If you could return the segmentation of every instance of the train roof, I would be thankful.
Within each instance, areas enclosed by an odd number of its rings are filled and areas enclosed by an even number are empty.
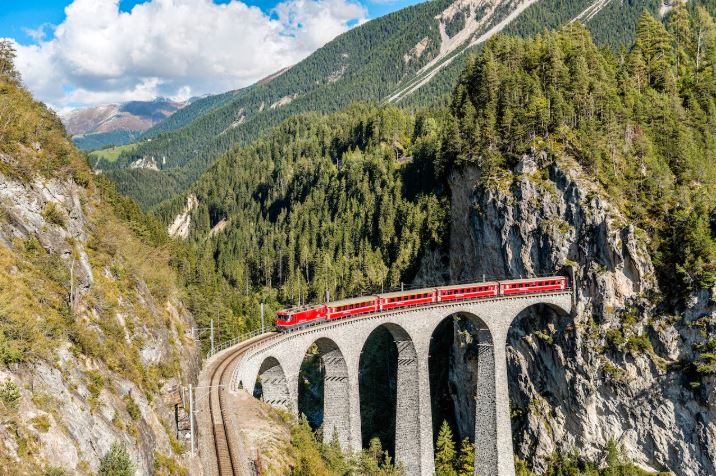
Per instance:
[[[321,307],[324,304],[305,304],[307,305],[295,306],[290,308],[284,309],[278,311],[276,312],[281,312],[294,313],[317,308]]]
[[[327,303],[327,306],[332,307],[362,303],[369,302],[376,299],[378,297],[375,295],[368,295],[364,296],[343,299]]]
[[[567,279],[563,276],[544,276],[542,277],[537,277],[517,279],[507,280],[500,281],[503,283],[517,283],[528,282],[548,280],[557,279]]]
[[[471,287],[482,286],[496,285],[500,284],[496,281],[489,282],[485,282],[471,283],[451,285],[445,286],[440,286],[436,289],[442,290],[446,290],[459,289]]]
[[[430,288],[412,289],[387,293],[382,293],[378,295],[382,298],[388,298],[406,296],[424,293],[431,293],[437,288],[434,287]]]

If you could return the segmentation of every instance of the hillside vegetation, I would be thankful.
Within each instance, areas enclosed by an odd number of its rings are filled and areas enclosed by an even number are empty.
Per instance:
[[[191,298],[173,262],[184,248],[174,245],[158,222],[142,214],[134,203],[118,194],[107,180],[93,175],[83,156],[68,139],[58,117],[23,89],[12,63],[13,52],[9,42],[0,43],[0,293],[0,474],[111,474],[123,474],[133,468],[144,474],[187,474],[182,462],[183,445],[175,438],[174,405],[180,403],[179,386],[196,378],[199,351],[190,331],[195,322],[184,301]]]
[[[477,52],[483,45],[475,40],[500,24],[520,5],[509,0],[494,5],[476,0],[466,1],[435,0],[410,7],[366,23],[338,37],[296,65],[274,77],[238,91],[202,99],[149,131],[137,149],[124,155],[117,162],[101,161],[95,166],[104,171],[123,193],[132,197],[146,210],[184,191],[216,160],[237,145],[247,144],[293,115],[308,112],[333,113],[356,101],[385,101],[397,92],[418,84],[435,72],[429,81],[409,94],[400,95],[397,105],[413,108],[446,103],[463,67],[466,55]],[[644,9],[656,14],[662,3],[654,0],[636,0],[632,2],[606,2],[601,9],[591,10],[593,2],[588,0],[548,1],[534,3],[504,26],[504,32],[526,37],[566,24],[587,11],[589,15],[580,17],[600,45],[608,45],[616,50],[633,42],[636,21]],[[471,13],[475,19],[469,28],[475,28],[453,52],[441,54],[444,44],[439,31],[443,20],[448,37],[455,37],[466,25],[466,13]],[[143,168],[128,169],[129,164],[143,159],[160,163],[160,171]],[[691,9],[702,3],[715,12],[714,0],[695,0],[689,3]],[[435,18],[454,9],[442,20]]]
[[[716,25],[705,9],[699,8],[691,16],[682,5],[674,8],[664,24],[645,12],[638,21],[635,46],[616,54],[596,48],[585,28],[576,25],[529,40],[502,36],[488,43],[480,58],[469,61],[453,95],[451,120],[445,131],[440,168],[447,169],[471,162],[480,166],[485,183],[499,184],[521,155],[537,149],[557,158],[570,157],[583,166],[623,211],[631,222],[649,235],[652,255],[667,293],[711,287],[716,280],[716,161]]]
[[[250,289],[276,290],[272,298],[287,303],[322,300],[327,290],[333,298],[398,286],[403,276],[409,275],[426,247],[437,246],[445,232],[446,207],[431,189],[429,162],[430,145],[437,136],[436,120],[428,118],[415,120],[411,115],[398,109],[355,106],[344,112],[328,117],[304,115],[290,119],[266,137],[218,162],[190,191],[199,204],[191,213],[191,241],[207,256],[213,257],[218,271],[239,293]],[[168,223],[184,206],[184,200],[178,199],[157,212]]]

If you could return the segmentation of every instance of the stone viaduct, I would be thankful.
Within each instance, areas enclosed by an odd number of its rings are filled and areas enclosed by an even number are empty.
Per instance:
[[[252,394],[258,376],[261,382],[263,398],[266,402],[296,412],[298,407],[299,371],[307,350],[315,343],[318,347],[324,368],[324,438],[329,441],[335,432],[344,449],[361,450],[361,423],[359,393],[359,362],[363,346],[372,332],[382,325],[391,333],[398,350],[395,456],[405,467],[409,475],[431,476],[434,472],[434,461],[429,368],[429,350],[431,338],[438,325],[447,317],[459,314],[472,320],[478,333],[478,358],[475,427],[475,475],[511,476],[515,474],[513,456],[506,359],[507,333],[512,322],[521,312],[534,305],[544,304],[566,315],[572,308],[572,292],[559,292],[438,304],[372,314],[361,317],[336,321],[281,335],[250,348],[236,365],[232,380],[233,388],[242,387]]]

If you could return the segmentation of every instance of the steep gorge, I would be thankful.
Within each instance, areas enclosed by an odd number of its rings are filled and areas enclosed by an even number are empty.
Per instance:
[[[556,160],[543,155],[525,156],[499,184],[480,185],[478,169],[469,167],[450,176],[452,199],[449,268],[451,280],[471,279],[477,276],[510,276],[567,273],[576,285],[576,308],[573,316],[559,316],[549,309],[538,309],[517,318],[509,336],[510,399],[513,410],[513,436],[517,455],[530,461],[536,470],[544,470],[553,454],[574,452],[587,459],[599,462],[610,439],[622,447],[626,456],[645,469],[686,474],[713,474],[716,460],[716,379],[710,376],[690,381],[683,369],[699,357],[693,350],[706,343],[716,327],[714,290],[697,292],[681,315],[663,315],[652,299],[659,292],[647,248],[648,237],[627,223],[623,216],[600,192],[573,161]],[[450,377],[459,429],[471,429],[474,408],[458,397],[474,392],[476,356],[466,350],[470,346],[463,327],[456,326]]]

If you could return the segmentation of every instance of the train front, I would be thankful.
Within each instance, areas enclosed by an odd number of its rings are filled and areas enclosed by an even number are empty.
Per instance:
[[[285,309],[287,310],[278,311],[276,314],[276,320],[275,324],[278,330],[283,330],[290,329],[293,324],[294,318],[293,314],[292,309]]]
[[[308,305],[288,309],[277,312],[276,326],[278,330],[283,331],[299,328],[304,326],[318,323],[324,321],[326,317],[326,305]]]

